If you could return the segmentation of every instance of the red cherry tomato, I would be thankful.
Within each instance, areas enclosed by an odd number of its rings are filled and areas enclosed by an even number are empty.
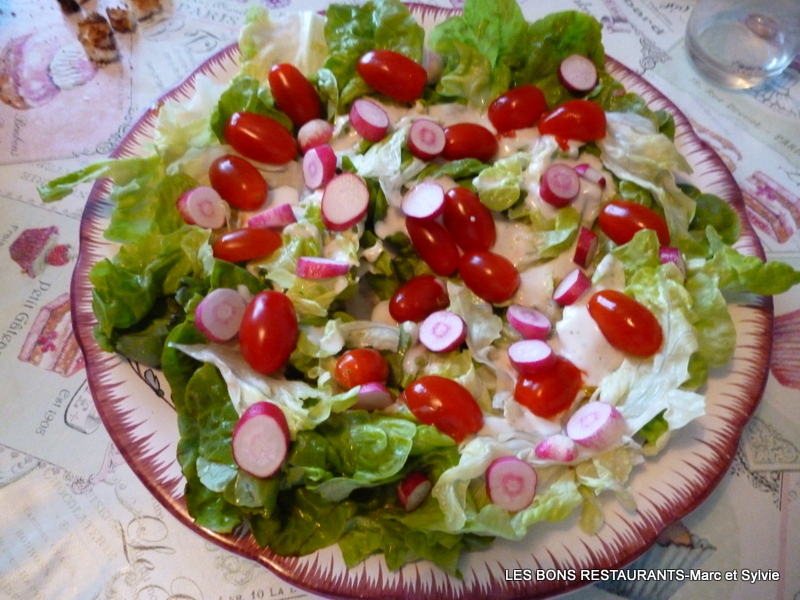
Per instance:
[[[598,221],[600,228],[611,240],[620,245],[629,242],[637,232],[643,229],[651,229],[656,232],[661,245],[669,245],[670,237],[667,223],[659,214],[647,207],[634,202],[617,199],[605,204],[601,209]]]
[[[334,371],[334,378],[338,384],[347,389],[373,382],[385,383],[389,375],[389,367],[387,361],[378,351],[371,348],[357,348],[345,352],[337,361]]]
[[[490,211],[480,200],[477,194],[463,187],[456,187],[446,191],[443,215],[444,224],[458,246],[465,251],[489,251],[496,241],[496,230],[494,220]]]
[[[516,401],[526,407],[537,416],[544,418],[551,418],[569,408],[575,399],[583,384],[582,372],[571,362],[566,358],[558,356],[554,365],[550,368],[533,375],[520,376],[517,381],[514,396]]]
[[[209,168],[209,177],[211,186],[232,206],[241,210],[256,210],[262,206],[267,198],[268,186],[266,181],[260,171],[244,158],[234,155],[225,155],[216,159]]]
[[[301,126],[312,119],[319,118],[321,114],[321,103],[316,90],[309,80],[294,65],[287,63],[273,65],[268,75],[268,80],[276,106],[288,116],[296,127]]]
[[[443,158],[450,161],[468,158],[474,158],[485,163],[490,162],[498,150],[498,142],[493,133],[481,125],[474,123],[458,123],[445,128],[445,146],[441,154]]]
[[[510,299],[518,289],[520,282],[520,277],[518,271],[510,261],[501,255],[486,251],[466,253],[462,255],[459,266],[459,272],[465,285],[477,295],[484,300],[491,303],[501,303]]]
[[[650,357],[659,350],[663,342],[663,333],[659,322],[649,309],[634,299],[621,292],[613,290],[603,290],[593,294],[588,303],[588,311],[609,343],[620,351],[642,357]]]
[[[239,341],[242,353],[248,364],[259,373],[270,374],[281,368],[288,360],[296,345],[298,337],[298,325],[295,309],[290,299],[284,293],[269,290],[258,293],[248,305],[244,314],[239,334]]]
[[[449,298],[445,285],[433,275],[420,275],[409,280],[396,291],[389,303],[389,311],[392,318],[398,322],[410,321],[418,322],[437,310],[443,310],[449,306]]]
[[[533,85],[526,85],[509,90],[495,99],[490,105],[488,111],[488,119],[499,133],[505,133],[510,131],[534,126],[541,116],[545,112],[547,107],[544,94],[541,89]]]
[[[602,108],[597,103],[587,100],[577,99],[567,101],[541,117],[538,127],[541,134],[549,134],[555,136],[562,145],[567,140],[590,141],[602,139],[606,133],[606,117]]]
[[[374,50],[364,54],[358,61],[356,67],[358,73],[370,87],[383,94],[400,102],[413,102],[421,96],[427,81],[427,72],[420,64],[400,53],[389,50]]]
[[[460,442],[467,436],[480,430],[483,424],[483,414],[478,404],[469,391],[456,381],[441,376],[430,375],[419,378],[402,392],[399,399],[406,404],[416,418],[424,424],[431,425]]]
[[[443,226],[433,219],[423,219],[411,217],[406,217],[406,227],[413,246],[422,258],[437,275],[447,276],[451,275],[457,270],[459,262],[459,253],[455,242],[450,234]]]
[[[231,117],[226,125],[224,134],[227,142],[238,152],[246,157],[259,162],[278,165],[288,163],[297,156],[297,144],[291,133],[281,124],[267,116],[248,112],[236,112]]]
[[[280,235],[272,230],[260,228],[242,228],[224,234],[212,244],[212,251],[215,258],[235,263],[267,257],[282,245],[282,239]]]

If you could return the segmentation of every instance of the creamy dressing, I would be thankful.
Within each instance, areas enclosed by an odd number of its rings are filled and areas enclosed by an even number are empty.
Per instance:
[[[563,309],[562,319],[557,322],[555,327],[556,337],[550,342],[557,352],[569,360],[577,367],[585,373],[584,383],[589,386],[597,386],[607,376],[620,367],[625,358],[624,354],[610,345],[589,313],[586,300]]]

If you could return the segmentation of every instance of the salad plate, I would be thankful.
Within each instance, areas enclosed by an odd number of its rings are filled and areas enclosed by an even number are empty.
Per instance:
[[[670,438],[667,450],[635,467],[630,483],[637,510],[627,510],[613,496],[603,503],[606,524],[594,536],[582,532],[577,524],[578,514],[557,523],[538,523],[521,542],[497,540],[486,550],[468,553],[460,563],[461,579],[450,576],[425,561],[408,564],[397,570],[389,570],[381,556],[372,557],[348,570],[336,545],[301,558],[281,557],[259,547],[247,530],[223,535],[198,526],[190,516],[183,498],[184,480],[177,460],[178,424],[167,384],[161,373],[100,349],[91,333],[97,322],[92,307],[91,267],[101,259],[113,256],[119,246],[103,238],[111,210],[108,198],[111,183],[101,179],[92,189],[81,224],[79,257],[72,284],[72,302],[75,331],[86,358],[88,380],[99,413],[117,447],[150,492],[185,525],[224,548],[260,563],[294,586],[313,593],[336,598],[413,599],[493,598],[498,599],[550,597],[591,584],[599,571],[625,567],[651,547],[665,528],[689,513],[707,498],[726,472],[734,456],[742,429],[759,402],[767,377],[772,335],[772,300],[767,297],[746,294],[730,307],[738,335],[733,361],[723,370],[715,372],[706,387],[706,413]],[[765,258],[758,238],[747,219],[741,195],[731,174],[716,154],[695,134],[685,115],[653,86],[620,63],[608,57],[606,70],[629,90],[642,96],[651,108],[671,112],[676,124],[675,142],[694,170],[690,181],[701,190],[722,197],[737,211],[742,223],[742,237],[735,247],[743,254]],[[234,43],[200,65],[184,82],[166,94],[138,120],[112,154],[115,159],[149,154],[158,108],[167,100],[189,102],[200,74],[222,84],[230,80],[239,69],[238,48]],[[413,13],[426,26],[453,13],[446,10],[410,4]]]

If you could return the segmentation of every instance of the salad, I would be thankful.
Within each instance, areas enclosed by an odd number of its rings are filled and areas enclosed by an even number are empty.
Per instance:
[[[381,553],[392,570],[421,558],[456,576],[462,553],[485,548],[497,537],[520,540],[541,521],[558,521],[580,511],[580,528],[593,533],[603,525],[598,496],[611,492],[627,509],[636,510],[627,483],[636,465],[666,448],[670,435],[704,413],[703,384],[732,357],[736,334],[725,298],[741,293],[777,294],[800,282],[800,274],[787,265],[742,255],[733,247],[741,232],[737,214],[723,201],[688,184],[689,165],[672,142],[672,116],[653,111],[605,72],[600,25],[588,15],[568,10],[528,24],[514,0],[466,0],[464,11],[426,32],[397,0],[376,0],[360,6],[331,5],[325,16],[301,12],[274,21],[264,9],[252,8],[239,40],[242,69],[224,87],[200,76],[192,99],[160,106],[151,155],[102,161],[40,187],[43,200],[57,200],[84,182],[109,176],[114,182],[108,239],[120,243],[119,253],[91,268],[96,341],[107,350],[164,370],[181,429],[177,456],[186,479],[185,502],[198,525],[221,533],[248,527],[258,544],[284,556],[300,556],[337,543],[348,567]]]

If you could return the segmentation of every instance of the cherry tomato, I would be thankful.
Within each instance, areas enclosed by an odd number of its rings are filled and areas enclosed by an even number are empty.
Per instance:
[[[462,441],[465,437],[480,430],[483,424],[483,414],[477,402],[466,388],[456,381],[442,376],[429,375],[418,378],[402,392],[399,399],[406,404],[417,419],[426,425],[432,425],[458,442]]]
[[[215,258],[235,263],[267,257],[282,245],[281,235],[269,229],[257,228],[242,228],[224,234],[213,243],[212,251]]]
[[[270,117],[250,112],[236,112],[231,117],[226,125],[224,134],[227,142],[238,152],[249,159],[268,164],[284,164],[289,162],[297,156],[297,144],[291,133],[282,125]]]
[[[210,184],[220,195],[226,201],[232,206],[241,210],[256,210],[262,206],[267,198],[268,186],[266,181],[260,171],[244,158],[231,154],[218,157],[211,165],[209,169]]]
[[[398,322],[410,321],[418,322],[437,310],[443,310],[449,306],[449,298],[445,285],[433,275],[419,275],[409,280],[396,291],[389,303],[389,311],[392,318]]]
[[[649,208],[634,202],[617,199],[605,204],[601,209],[598,221],[600,228],[611,240],[620,245],[629,242],[637,232],[643,229],[653,229],[657,234],[660,244],[669,245],[670,237],[667,223],[660,215]]]
[[[544,94],[541,89],[533,85],[526,85],[509,90],[495,99],[490,105],[488,111],[488,119],[499,133],[505,133],[510,131],[534,126],[541,116],[545,112],[547,107]]]
[[[494,220],[490,210],[481,202],[477,194],[463,187],[456,187],[446,191],[443,215],[444,224],[458,246],[465,251],[489,251],[496,241],[496,230]]]
[[[443,226],[433,219],[426,219],[406,217],[406,227],[413,246],[422,258],[436,274],[444,276],[452,275],[457,269],[459,264],[459,253],[455,242],[449,232]]]
[[[389,50],[374,50],[364,54],[358,61],[356,67],[358,73],[371,88],[400,102],[413,102],[421,96],[427,81],[427,72],[420,64],[400,53]]]
[[[281,368],[288,360],[296,345],[298,337],[298,325],[295,309],[290,299],[281,292],[268,290],[259,293],[249,303],[244,314],[239,334],[239,341],[242,353],[248,364],[259,373],[270,374]]]
[[[554,365],[550,368],[532,375],[520,376],[517,381],[514,394],[515,400],[527,408],[536,415],[543,418],[551,418],[569,408],[575,399],[583,384],[582,372],[571,362],[566,358],[558,356]]]
[[[498,150],[499,146],[494,134],[489,130],[481,125],[474,123],[458,123],[445,128],[445,146],[441,154],[443,158],[450,161],[468,158],[474,158],[485,163],[490,162]]]
[[[334,371],[334,377],[337,383],[346,389],[350,389],[356,386],[374,382],[385,383],[389,375],[389,366],[386,360],[378,351],[371,348],[357,348],[346,351],[337,361]]]
[[[609,343],[620,351],[642,357],[650,357],[659,350],[663,342],[663,333],[659,322],[649,309],[634,299],[621,292],[613,290],[603,290],[593,294],[588,303],[588,311]]]
[[[518,271],[510,261],[501,255],[486,251],[464,253],[461,258],[459,266],[459,272],[465,285],[477,295],[484,300],[491,303],[502,303],[511,298],[518,289],[520,282],[520,277]]]
[[[296,127],[301,126],[312,119],[319,118],[321,114],[321,103],[316,90],[309,80],[294,65],[287,63],[273,65],[268,75],[268,80],[276,106],[288,116]]]
[[[602,108],[597,103],[587,100],[577,99],[567,101],[541,117],[538,127],[541,134],[549,134],[555,136],[561,146],[568,140],[589,141],[602,139],[606,133],[606,117]]]

